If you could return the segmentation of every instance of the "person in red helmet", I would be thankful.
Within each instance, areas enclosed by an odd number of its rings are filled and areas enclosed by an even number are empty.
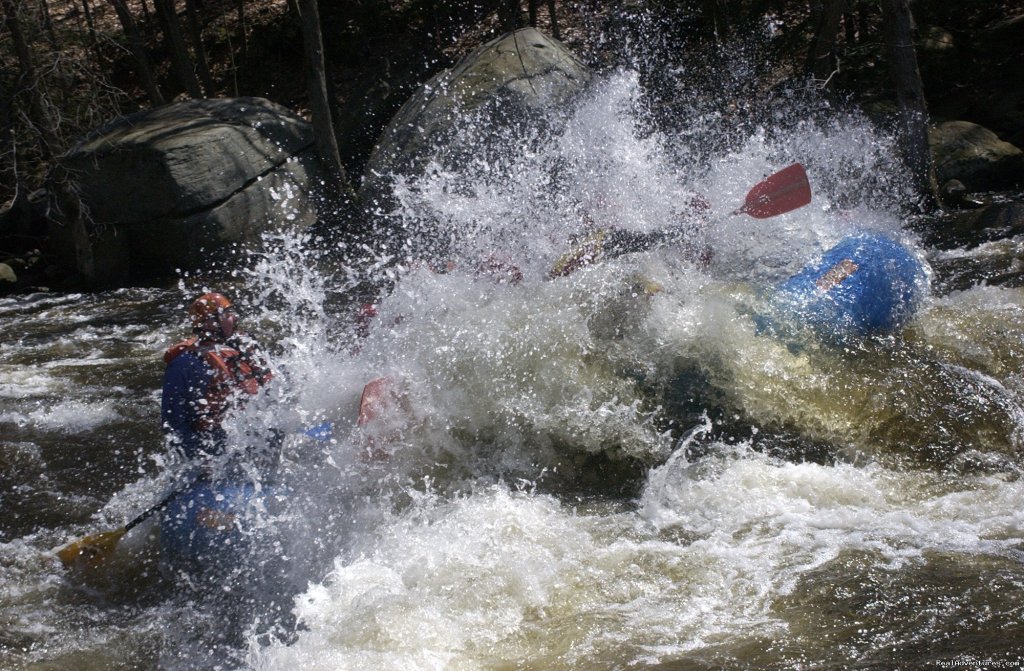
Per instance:
[[[228,409],[254,395],[272,379],[272,374],[253,342],[243,341],[237,330],[239,318],[230,300],[220,293],[210,292],[197,297],[187,309],[194,336],[170,347],[163,356],[166,366],[162,390],[161,415],[163,431],[189,461],[215,455],[223,451],[225,436],[222,421]]]

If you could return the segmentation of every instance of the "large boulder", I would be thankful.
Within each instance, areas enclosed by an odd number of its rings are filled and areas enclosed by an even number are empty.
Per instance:
[[[927,245],[942,249],[965,248],[970,249],[988,242],[1013,238],[1024,234],[1024,203],[1010,201],[988,203],[978,209],[958,210],[942,213],[930,219],[925,219],[915,224],[915,228],[922,234]]]
[[[371,154],[359,194],[363,203],[379,211],[388,209],[391,180],[394,176],[417,177],[432,159],[444,169],[457,170],[468,157],[486,152],[488,138],[501,137],[501,130],[520,124],[536,125],[544,123],[550,112],[581,91],[590,79],[590,72],[564,45],[533,28],[524,28],[493,40],[469,54],[452,68],[435,76],[418,90],[393,117]],[[467,133],[473,129],[483,130],[467,142]]]
[[[960,180],[973,192],[1007,188],[1024,184],[1024,152],[1015,146],[1001,140],[991,131],[979,125],[965,121],[947,121],[936,125],[929,130],[929,138],[934,158],[937,178],[940,184],[952,179]]]
[[[80,197],[91,242],[92,282],[107,285],[149,279],[183,269],[199,269],[230,246],[254,247],[264,232],[283,228],[302,229],[313,223],[317,215],[311,193],[319,178],[311,125],[279,105],[257,97],[226,99],[189,100],[123,117],[92,132],[61,160]],[[70,226],[52,225],[51,238],[60,259],[73,268],[76,250]],[[78,266],[81,271],[81,239],[79,235]]]

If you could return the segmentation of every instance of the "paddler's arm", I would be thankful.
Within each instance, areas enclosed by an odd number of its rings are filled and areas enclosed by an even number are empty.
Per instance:
[[[679,245],[685,257],[697,263],[699,267],[706,268],[712,257],[712,250],[706,246],[698,246],[689,241],[690,226],[677,226],[649,232],[641,232],[618,229],[604,229],[586,238],[570,252],[560,258],[553,267],[549,275],[552,278],[566,276],[579,269],[600,259],[610,259],[627,254],[646,251],[668,245]]]

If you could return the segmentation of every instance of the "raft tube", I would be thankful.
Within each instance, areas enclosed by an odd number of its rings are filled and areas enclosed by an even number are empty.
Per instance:
[[[855,338],[892,333],[906,325],[919,307],[927,286],[927,275],[921,263],[906,247],[886,236],[872,233],[862,233],[845,238],[815,261],[775,288],[769,299],[772,318],[760,326],[784,322],[808,328],[819,338],[828,343],[840,344]]]
[[[160,525],[161,562],[166,566],[190,570],[228,569],[247,559],[257,536],[260,520],[265,518],[267,509],[275,504],[278,497],[274,492],[256,488],[252,483],[212,483],[206,480],[200,480],[178,495],[161,514]]]

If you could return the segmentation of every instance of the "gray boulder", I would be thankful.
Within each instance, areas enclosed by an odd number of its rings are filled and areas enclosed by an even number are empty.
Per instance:
[[[984,243],[989,244],[984,254],[946,254],[935,252],[928,260],[935,274],[933,289],[941,295],[952,291],[963,290],[982,283],[997,286],[1024,287],[1024,265],[1020,257],[1019,246],[1014,241],[1024,233],[1024,203],[1010,202],[995,202],[978,209],[946,213],[925,232],[925,242],[939,250],[958,248],[973,248]]]
[[[443,168],[456,170],[466,158],[487,151],[486,140],[500,135],[500,131],[521,124],[536,126],[543,123],[550,112],[582,90],[591,77],[590,72],[564,45],[533,28],[524,28],[491,41],[469,54],[451,69],[437,75],[421,87],[394,116],[375,147],[367,165],[359,195],[363,203],[375,209],[386,209],[392,175],[414,177],[422,173],[429,161],[436,160]],[[466,138],[474,129],[482,129],[468,143]]]
[[[969,249],[985,243],[1007,239],[1011,239],[1024,234],[1024,203],[1009,202],[992,202],[973,209],[944,211],[933,216],[916,222],[913,228],[922,234],[926,246],[942,249],[965,248]]]
[[[132,114],[99,128],[68,152],[62,162],[80,195],[91,240],[92,281],[107,285],[165,275],[179,269],[201,269],[218,253],[235,244],[248,248],[255,246],[264,232],[281,229],[302,229],[315,222],[317,213],[310,195],[319,178],[311,125],[282,107],[260,98],[190,100]],[[51,225],[51,239],[63,262],[73,267],[76,249],[70,227]],[[83,254],[79,243],[79,272]]]
[[[936,175],[940,184],[955,179],[965,184],[968,190],[973,192],[1007,188],[1024,183],[1024,152],[1013,145],[1001,140],[992,131],[973,123],[965,121],[947,121],[936,125],[929,130],[929,138],[935,163]]]

